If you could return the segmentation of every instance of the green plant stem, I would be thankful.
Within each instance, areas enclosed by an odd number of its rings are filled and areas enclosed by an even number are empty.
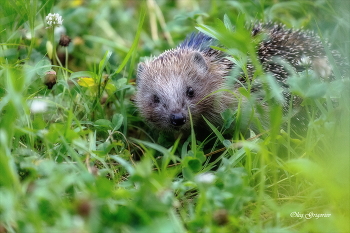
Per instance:
[[[65,67],[66,69],[65,74],[65,78],[68,79],[68,70],[67,72],[68,68],[68,47],[65,47]]]

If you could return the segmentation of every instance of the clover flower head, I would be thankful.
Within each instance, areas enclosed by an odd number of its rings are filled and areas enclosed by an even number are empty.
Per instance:
[[[47,107],[48,107],[46,102],[43,101],[38,99],[33,100],[30,104],[30,112],[33,113],[42,113],[47,111]]]
[[[196,181],[204,184],[210,184],[214,182],[216,178],[216,176],[214,174],[210,173],[204,173],[197,175],[195,178]]]
[[[49,13],[46,17],[46,22],[48,26],[48,28],[53,27],[61,26],[63,21],[62,16],[61,16],[57,13]]]
[[[298,61],[297,65],[304,66],[308,67],[309,66],[312,64],[311,58],[307,56],[303,55],[299,61]]]

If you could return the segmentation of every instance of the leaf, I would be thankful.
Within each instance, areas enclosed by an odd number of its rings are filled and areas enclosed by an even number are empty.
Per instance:
[[[87,87],[92,87],[98,85],[94,82],[96,81],[92,78],[82,77],[84,78],[80,78],[78,81],[78,83],[80,86]]]
[[[127,170],[130,175],[133,175],[135,172],[135,170],[133,166],[128,162],[120,157],[116,155],[112,155],[109,157],[113,159],[117,162]]]
[[[114,183],[108,180],[103,177],[98,177],[98,179],[96,179],[95,183],[98,197],[102,198],[106,198],[110,196],[111,196],[112,193],[114,189]]]
[[[223,139],[224,141],[224,137],[223,136],[215,126],[211,123],[204,117],[203,118],[211,129],[222,143]]]
[[[47,59],[47,58],[43,58],[45,59],[40,60],[35,66],[36,73],[40,76],[44,76],[47,72],[51,70],[52,66],[50,60]]]
[[[232,144],[233,143],[229,140],[225,140],[222,142],[223,144],[226,148],[230,148]]]
[[[292,92],[304,98],[306,98],[317,99],[322,97],[326,94],[328,87],[329,84],[323,83],[318,78],[312,77],[316,75],[312,71],[308,71],[308,72],[301,73],[301,77],[292,77],[288,79],[288,84],[289,84],[291,88],[291,92]]]
[[[202,163],[201,162],[198,158],[194,158],[189,156],[185,158],[183,164],[184,162],[185,166],[189,167],[191,171],[195,173],[200,171],[202,167]]]
[[[327,88],[327,84],[323,83],[320,83],[316,84],[312,84],[309,89],[306,93],[306,97],[314,99],[317,99],[322,97],[326,94]]]
[[[225,14],[224,17],[224,24],[225,26],[228,30],[232,30],[233,28],[233,26],[228,16]]]
[[[239,93],[248,98],[250,97],[250,93],[248,92],[246,88],[242,87],[241,87],[239,88],[238,89]]]
[[[278,101],[279,103],[283,104],[285,100],[284,99],[282,92],[283,90],[281,86],[278,83],[275,78],[271,75],[266,75],[266,82],[268,85],[271,91],[271,93],[274,99]]]
[[[99,66],[99,71],[101,75],[103,70],[107,64],[108,61],[112,54],[112,52],[110,51],[106,51],[104,56],[102,60],[100,61]]]
[[[104,119],[100,119],[95,121],[95,126],[105,127],[108,128],[112,126],[112,123],[108,120]]]
[[[196,156],[196,157],[201,163],[205,162],[206,158],[206,156],[205,156],[203,151],[197,151]]]
[[[149,157],[145,157],[139,162],[135,165],[135,173],[133,179],[138,180],[139,178],[141,182],[145,179],[149,179],[150,176],[152,176],[152,161]]]
[[[111,83],[109,81],[105,87],[105,89],[108,94],[108,95],[112,95],[117,89],[117,87]]]
[[[222,113],[221,114],[221,115],[224,120],[224,128],[226,129],[230,128],[231,124],[234,122],[235,118],[235,114],[233,110],[231,109],[227,109]]]
[[[201,161],[200,163],[199,159],[190,159],[192,160],[188,161],[188,165],[190,169],[194,172],[199,172],[202,166],[201,165]]]
[[[112,120],[112,124],[113,130],[118,130],[121,126],[123,122],[123,118],[124,118],[122,114],[114,114]]]
[[[80,72],[76,72],[72,73],[70,77],[69,78],[71,79],[83,77],[85,78],[87,77],[96,79],[95,78],[96,74],[92,72],[88,71],[78,71]]]
[[[191,170],[188,166],[186,166],[182,168],[182,173],[183,177],[187,180],[193,180],[194,178],[193,172]]]
[[[116,82],[116,86],[119,90],[120,89],[127,83],[127,79],[125,78],[121,78],[117,80]]]

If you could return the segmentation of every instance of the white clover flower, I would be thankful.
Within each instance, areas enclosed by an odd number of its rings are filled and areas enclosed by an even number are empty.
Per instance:
[[[46,28],[61,26],[63,21],[62,16],[61,16],[57,13],[51,14],[50,12],[46,17],[46,24],[49,26]]]
[[[43,130],[40,130],[37,132],[43,135],[45,135],[49,133],[50,132],[46,129],[41,129]]]
[[[214,182],[216,178],[216,176],[214,174],[210,173],[204,173],[197,175],[195,179],[197,180],[195,181],[206,184],[210,184]]]
[[[304,66],[310,66],[312,63],[311,58],[307,56],[303,55],[299,61],[298,61],[297,65]]]
[[[41,113],[47,111],[47,103],[41,100],[33,100],[30,105],[30,112],[33,113]]]

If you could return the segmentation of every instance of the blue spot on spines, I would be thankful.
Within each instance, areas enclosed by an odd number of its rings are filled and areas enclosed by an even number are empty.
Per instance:
[[[208,50],[213,43],[214,39],[207,35],[201,32],[197,32],[199,33],[193,33],[188,36],[187,37],[182,43],[178,45],[178,48],[185,49],[192,49],[202,51]]]

